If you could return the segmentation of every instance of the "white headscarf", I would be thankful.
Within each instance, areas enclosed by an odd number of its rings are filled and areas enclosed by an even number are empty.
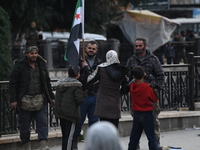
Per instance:
[[[120,62],[118,58],[118,53],[117,55],[116,51],[112,50],[109,50],[106,54],[106,62],[103,63],[97,66],[96,70],[90,75],[88,77],[87,82],[91,81],[95,76],[98,70],[98,67],[106,67],[112,64],[119,63],[120,63]]]
[[[85,150],[124,150],[124,148],[120,140],[119,135],[117,129],[114,125],[109,122],[105,121],[101,121],[94,124],[89,128],[88,129],[86,133],[86,137]]]
[[[109,50],[106,54],[106,62],[103,63],[97,66],[102,67],[106,67],[112,64],[116,63],[120,63],[119,59],[118,58],[118,53],[117,55],[116,51],[112,50]]]

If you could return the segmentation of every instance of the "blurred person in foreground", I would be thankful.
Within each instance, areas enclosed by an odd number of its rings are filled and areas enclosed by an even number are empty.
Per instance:
[[[126,65],[129,70],[129,77],[130,81],[132,78],[131,73],[130,69],[131,70],[136,66],[142,66],[146,75],[144,81],[145,82],[149,84],[150,84],[151,87],[156,93],[159,100],[159,96],[160,90],[162,90],[164,83],[164,72],[160,62],[158,58],[151,52],[147,49],[147,43],[145,39],[143,38],[137,38],[134,45],[135,47],[136,53],[129,58]],[[154,106],[154,111],[153,109],[154,114],[155,124],[155,132],[158,145],[159,147],[160,143],[160,122],[158,118],[159,112],[160,114],[160,109],[159,102],[153,104]],[[139,145],[138,148],[139,150]]]
[[[30,134],[30,126],[32,119],[35,119],[36,123],[37,130],[39,143],[39,150],[48,150],[48,147],[46,145],[48,134],[48,120],[47,116],[49,115],[47,113],[48,101],[53,107],[55,103],[54,96],[52,89],[49,74],[46,65],[46,61],[38,53],[39,50],[37,46],[29,46],[25,52],[26,57],[23,59],[16,62],[10,75],[10,80],[9,84],[10,90],[10,102],[12,110],[18,111],[19,121],[19,125],[20,137],[22,146],[22,150],[31,150]]]
[[[103,122],[98,122],[94,124],[88,129],[86,133],[86,137],[85,150],[125,150],[125,149],[120,140],[117,128],[111,123],[106,121],[101,121]]]

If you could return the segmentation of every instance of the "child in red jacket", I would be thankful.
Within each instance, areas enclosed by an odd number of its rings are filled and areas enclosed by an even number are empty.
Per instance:
[[[128,147],[128,150],[136,150],[139,143],[140,138],[143,131],[143,129],[145,133],[149,142],[148,143],[149,149],[152,150],[158,150],[154,127],[154,119],[153,112],[152,112],[154,108],[152,103],[156,103],[158,100],[153,90],[150,86],[150,85],[146,83],[143,81],[146,74],[145,74],[143,69],[141,66],[137,66],[132,69],[131,74],[134,76],[132,77],[136,80],[134,82],[130,84],[130,93],[132,101],[132,108],[134,111],[134,115],[133,124]]]

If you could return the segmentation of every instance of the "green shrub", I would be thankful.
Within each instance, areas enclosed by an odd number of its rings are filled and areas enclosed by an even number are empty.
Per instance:
[[[11,29],[9,17],[8,15],[2,7],[0,7],[0,81],[8,80],[12,65],[11,54],[9,46],[10,34],[10,29]]]

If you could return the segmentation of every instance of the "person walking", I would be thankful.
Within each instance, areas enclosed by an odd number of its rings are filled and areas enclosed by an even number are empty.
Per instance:
[[[174,37],[172,41],[174,48],[175,53],[174,64],[179,64],[181,61],[182,59],[184,63],[187,63],[188,60],[187,59],[185,56],[185,51],[184,53],[185,46],[185,42],[182,36],[180,36],[177,32],[174,33]]]
[[[55,105],[55,113],[58,117],[60,120],[61,129],[62,135],[62,150],[72,150],[72,141],[75,131],[75,126],[80,120],[80,106],[84,101],[84,96],[82,90],[82,84],[77,79],[80,75],[80,68],[78,74],[75,74],[71,66],[69,66],[68,71],[68,77],[63,78],[57,81],[58,84],[56,88]]]
[[[100,121],[108,121],[112,123],[118,128],[119,120],[121,117],[121,95],[120,91],[121,85],[124,85],[123,82],[126,82],[126,76],[128,72],[128,69],[124,66],[120,64],[117,53],[113,50],[109,50],[106,54],[106,62],[100,64],[92,74],[88,76],[88,80],[87,78],[88,83],[92,83],[99,82],[99,91],[98,93],[96,106],[94,115],[100,117]]]
[[[139,65],[143,67],[146,74],[144,81],[145,82],[149,84],[156,92],[159,97],[159,92],[162,88],[164,84],[164,72],[159,60],[154,54],[147,49],[146,50],[147,45],[146,40],[143,38],[137,38],[135,41],[135,45],[136,53],[129,58],[126,65],[129,70],[129,76],[131,81],[132,78],[130,70],[134,67]],[[160,145],[160,123],[158,117],[158,116],[160,112],[160,107],[158,102],[156,103],[154,103],[154,110],[155,128],[155,132],[158,145]]]
[[[130,133],[130,138],[128,146],[128,150],[136,150],[139,143],[140,138],[143,131],[144,130],[148,140],[149,150],[158,150],[158,149],[154,128],[154,119],[153,110],[154,108],[152,103],[156,103],[158,101],[156,95],[150,85],[144,82],[144,78],[146,74],[144,73],[144,69],[140,66],[136,66],[131,70],[131,74],[135,80],[134,82],[130,84],[130,92],[132,104],[132,110],[134,110],[134,116],[131,134]]]
[[[101,61],[97,57],[98,47],[98,43],[95,41],[88,41],[90,42],[86,43],[85,52],[85,61],[81,60],[80,61],[79,65],[81,69],[80,72],[80,76],[78,79],[82,84],[82,89],[85,94],[85,99],[83,104],[81,106],[80,104],[81,116],[81,121],[76,126],[75,134],[73,140],[73,150],[77,150],[78,148],[78,144],[79,138],[81,134],[82,127],[86,118],[87,115],[88,119],[88,122],[89,126],[98,121],[99,119],[98,117],[94,115],[95,105],[96,107],[96,101],[98,90],[99,85],[98,83],[88,84],[87,81],[87,76],[91,73],[96,69],[97,65],[99,65]]]
[[[11,108],[16,111],[19,111],[19,127],[22,150],[31,150],[30,135],[30,126],[32,119],[35,119],[36,123],[37,130],[40,150],[46,150],[46,145],[48,134],[48,126],[47,113],[48,101],[53,107],[55,103],[54,96],[51,86],[50,79],[46,66],[46,61],[40,56],[38,54],[39,49],[35,46],[29,46],[25,52],[26,57],[22,60],[18,61],[14,66],[12,71],[11,71],[9,84],[10,90],[10,100]]]
[[[189,58],[188,59],[189,55],[187,55],[191,52],[193,52],[196,56],[197,54],[197,49],[195,49],[195,47],[197,36],[196,38],[195,34],[193,30],[188,30],[188,33],[185,39],[186,47],[185,45],[186,57],[187,61]]]
[[[34,45],[38,46],[38,38],[39,38],[38,34],[38,30],[36,28],[36,23],[35,22],[31,22],[30,27],[31,28],[28,28],[25,34],[26,44],[26,46]]]

